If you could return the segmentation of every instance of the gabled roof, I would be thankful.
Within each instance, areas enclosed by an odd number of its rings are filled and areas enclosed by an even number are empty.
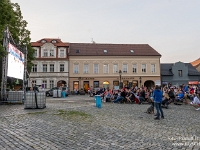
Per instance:
[[[172,67],[174,64],[175,63],[166,63],[168,64],[164,63],[161,63],[161,75],[166,76],[173,76]],[[191,65],[191,63],[184,63],[188,68],[188,75],[191,76],[199,76],[200,74],[196,69],[196,68]]]
[[[198,67],[196,66],[200,65],[200,58],[190,63],[195,67]]]
[[[160,54],[150,46],[147,44],[106,44],[88,43],[70,43],[70,50],[69,55],[72,56],[161,56],[161,54]]]
[[[162,62],[161,67],[161,75],[168,76],[173,76],[174,75],[171,70],[172,70],[173,63],[167,64],[163,64]]]
[[[56,46],[63,47],[69,46],[69,43],[65,43],[60,40],[62,39],[54,38],[44,38],[40,40],[35,42],[31,42],[31,46],[39,47],[46,43],[51,43]],[[52,43],[52,41],[56,41],[56,43]],[[44,43],[42,42],[43,40],[47,42]]]

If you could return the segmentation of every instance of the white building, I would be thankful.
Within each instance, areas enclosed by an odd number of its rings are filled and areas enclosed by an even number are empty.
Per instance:
[[[31,82],[32,83],[38,85],[42,85],[45,89],[49,89],[53,87],[61,86],[62,85],[66,85],[68,88],[68,53],[69,43],[65,43],[60,40],[62,39],[53,39],[45,38],[33,43],[32,41],[31,46],[35,49],[35,53],[34,55],[36,59],[32,61],[33,65],[32,70],[29,77],[30,82],[29,83],[29,87]]]

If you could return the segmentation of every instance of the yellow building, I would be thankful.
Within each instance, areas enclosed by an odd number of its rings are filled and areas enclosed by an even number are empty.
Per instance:
[[[100,87],[105,88],[109,87],[111,89],[115,88],[115,89],[119,88],[121,82],[123,83],[123,87],[127,87],[138,86],[138,87],[145,86],[150,87],[156,84],[160,84],[161,79],[160,74],[160,62],[161,54],[160,54],[150,46],[147,44],[108,44],[86,43],[70,43],[69,48],[69,86],[70,90],[83,88],[86,92],[89,87],[95,88]]]

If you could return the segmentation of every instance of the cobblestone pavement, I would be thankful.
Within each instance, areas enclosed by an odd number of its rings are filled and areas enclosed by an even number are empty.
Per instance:
[[[82,150],[105,149],[109,150],[132,149],[149,150],[171,149],[176,150],[181,149],[196,150],[200,149],[200,111],[196,111],[193,107],[186,105],[170,105],[169,109],[164,109],[165,119],[159,120],[154,120],[155,115],[144,113],[149,106],[150,105],[144,104],[140,105],[136,104],[121,104],[103,103],[101,108],[95,107],[95,102],[93,97],[89,97],[86,95],[74,96],[70,95],[66,98],[47,98],[47,108],[43,109],[24,109],[24,106],[19,104],[11,105],[0,105],[0,150],[32,150],[36,149],[55,150],[73,150],[71,149]]]

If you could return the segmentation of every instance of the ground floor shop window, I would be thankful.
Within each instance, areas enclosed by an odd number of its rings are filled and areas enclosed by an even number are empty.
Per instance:
[[[113,81],[113,86],[119,86],[119,81]]]
[[[84,86],[84,91],[87,92],[88,92],[89,85],[89,81],[85,81],[83,82]]]
[[[135,87],[137,86],[138,88],[138,81],[137,80],[133,80],[132,82],[132,86]]]
[[[92,87],[97,88],[99,87],[99,81],[94,81],[94,86]]]
[[[128,85],[129,81],[125,80],[123,82],[123,87],[128,87]]]
[[[73,84],[73,89],[76,90],[74,89],[78,90],[79,88],[79,82],[78,81],[74,81]]]

